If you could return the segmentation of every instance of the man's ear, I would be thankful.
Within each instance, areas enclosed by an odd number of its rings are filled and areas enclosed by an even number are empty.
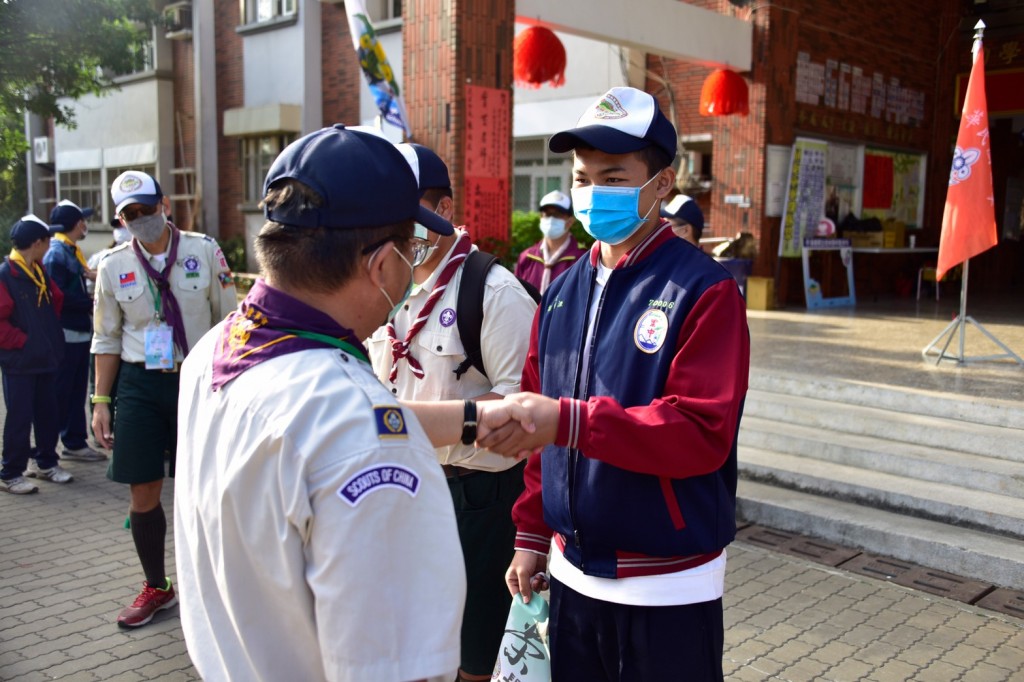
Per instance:
[[[450,222],[454,219],[454,203],[452,197],[442,196],[437,206],[436,213]]]
[[[388,241],[378,249],[366,257],[366,265],[370,281],[375,288],[383,287],[386,281],[386,275],[385,271],[387,258],[395,247],[394,241]]]
[[[673,167],[669,166],[660,171],[656,183],[656,195],[659,199],[663,199],[671,192],[675,185],[676,176],[676,172]]]
[[[164,215],[171,215],[171,206],[169,197],[166,195],[162,195],[161,201],[164,211]]]

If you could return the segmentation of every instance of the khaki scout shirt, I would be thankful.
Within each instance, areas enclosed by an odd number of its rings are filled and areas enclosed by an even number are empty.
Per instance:
[[[536,304],[506,267],[491,267],[485,280],[480,346],[484,365],[488,372],[486,377],[471,366],[458,380],[453,371],[466,357],[456,321],[458,292],[464,268],[460,267],[431,313],[430,317],[411,343],[411,352],[425,370],[423,379],[415,378],[406,359],[399,362],[396,384],[391,383],[389,377],[392,366],[391,344],[385,327],[380,328],[365,342],[374,371],[384,385],[401,400],[427,400],[470,399],[491,392],[504,396],[518,392],[529,343]],[[459,444],[435,449],[439,462],[472,469],[495,472],[505,470],[518,464],[517,460],[469,445]],[[455,245],[423,284],[415,288],[407,303],[395,317],[396,336],[402,339],[423,308],[454,249]]]
[[[115,248],[99,262],[94,303],[94,332],[91,353],[119,355],[123,361],[136,363],[145,361],[145,328],[155,320],[159,293],[139,261],[130,241]],[[181,231],[176,259],[170,274],[171,288],[180,308],[189,347],[194,346],[205,332],[222,319],[238,305],[231,273],[222,251],[214,239],[204,234]],[[141,251],[155,270],[161,270],[164,264],[140,245]],[[175,345],[175,359],[178,363],[185,357]]]

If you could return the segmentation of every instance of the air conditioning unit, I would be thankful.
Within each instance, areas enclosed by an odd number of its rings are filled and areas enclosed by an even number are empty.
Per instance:
[[[192,3],[186,0],[169,4],[163,9],[163,22],[165,30],[165,38],[173,40],[184,40],[192,37]]]
[[[33,138],[33,158],[35,163],[40,164],[50,164],[54,163],[54,146],[53,137],[43,136]]]

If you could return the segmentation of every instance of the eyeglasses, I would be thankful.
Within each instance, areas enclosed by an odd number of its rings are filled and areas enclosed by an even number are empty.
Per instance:
[[[130,222],[141,216],[149,216],[154,214],[161,206],[159,201],[151,206],[140,204],[136,204],[130,205],[121,211],[119,215],[127,222]]]
[[[418,267],[426,261],[433,250],[433,248],[429,241],[414,238],[412,241],[412,263],[414,267]]]

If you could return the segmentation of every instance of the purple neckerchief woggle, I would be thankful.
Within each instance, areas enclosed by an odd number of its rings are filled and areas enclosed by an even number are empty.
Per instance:
[[[262,279],[258,279],[238,309],[229,314],[223,326],[213,358],[212,388],[216,391],[247,370],[264,361],[291,353],[305,350],[335,347],[344,349],[364,362],[368,362],[365,349],[352,331],[343,327],[326,314],[266,284]]]

